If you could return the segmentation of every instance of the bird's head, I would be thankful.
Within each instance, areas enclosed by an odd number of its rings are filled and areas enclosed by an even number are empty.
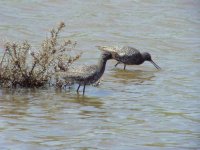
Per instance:
[[[145,61],[152,61],[151,56],[148,52],[144,52],[143,54],[142,52],[142,55]]]
[[[157,69],[161,69],[152,59],[150,54],[147,52],[146,52],[142,53],[142,54],[144,61],[148,61],[152,63]]]
[[[105,61],[106,60],[112,59],[112,54],[109,52],[102,52],[102,57]]]

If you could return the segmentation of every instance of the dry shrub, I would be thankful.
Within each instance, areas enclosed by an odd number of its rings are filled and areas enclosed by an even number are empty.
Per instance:
[[[48,37],[43,41],[39,50],[35,51],[31,51],[31,45],[26,41],[22,43],[17,43],[7,42],[5,45],[5,50],[2,57],[0,61],[0,86],[3,87],[38,87],[45,86],[51,79],[55,72],[60,71],[66,71],[69,66],[75,61],[80,58],[81,54],[80,53],[73,57],[69,55],[69,52],[75,48],[76,43],[69,40],[65,41],[59,39],[59,34],[61,30],[66,26],[62,21],[57,28],[53,28],[50,32],[50,37]]]

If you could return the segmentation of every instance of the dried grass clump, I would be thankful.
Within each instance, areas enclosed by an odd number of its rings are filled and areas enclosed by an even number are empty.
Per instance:
[[[76,46],[76,42],[73,42],[69,40],[63,41],[59,38],[59,34],[61,30],[66,26],[62,21],[57,28],[53,28],[50,32],[50,37],[48,37],[43,41],[39,50],[35,51],[31,51],[31,45],[26,41],[20,44],[18,43],[7,42],[5,45],[5,50],[3,55],[0,61],[0,87],[29,87],[29,88],[36,87],[41,87],[46,85],[51,79],[55,72],[60,71],[66,71],[69,66],[75,61],[79,59],[82,53],[80,53],[73,57],[69,55],[69,51],[73,50]]]

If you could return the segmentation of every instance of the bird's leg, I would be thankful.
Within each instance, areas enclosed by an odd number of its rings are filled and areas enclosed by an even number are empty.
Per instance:
[[[126,68],[126,64],[124,64],[124,71]]]
[[[77,94],[79,91],[79,89],[81,85],[79,84],[78,88],[77,89]]]
[[[84,83],[83,94],[84,96],[85,91],[85,87],[86,85]]]
[[[116,68],[117,66],[117,65],[121,63],[121,62],[118,61],[115,65]]]

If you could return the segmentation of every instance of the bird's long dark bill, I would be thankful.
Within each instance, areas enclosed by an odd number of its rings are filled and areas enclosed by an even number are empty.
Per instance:
[[[157,69],[161,69],[155,62],[151,61],[151,62]]]

